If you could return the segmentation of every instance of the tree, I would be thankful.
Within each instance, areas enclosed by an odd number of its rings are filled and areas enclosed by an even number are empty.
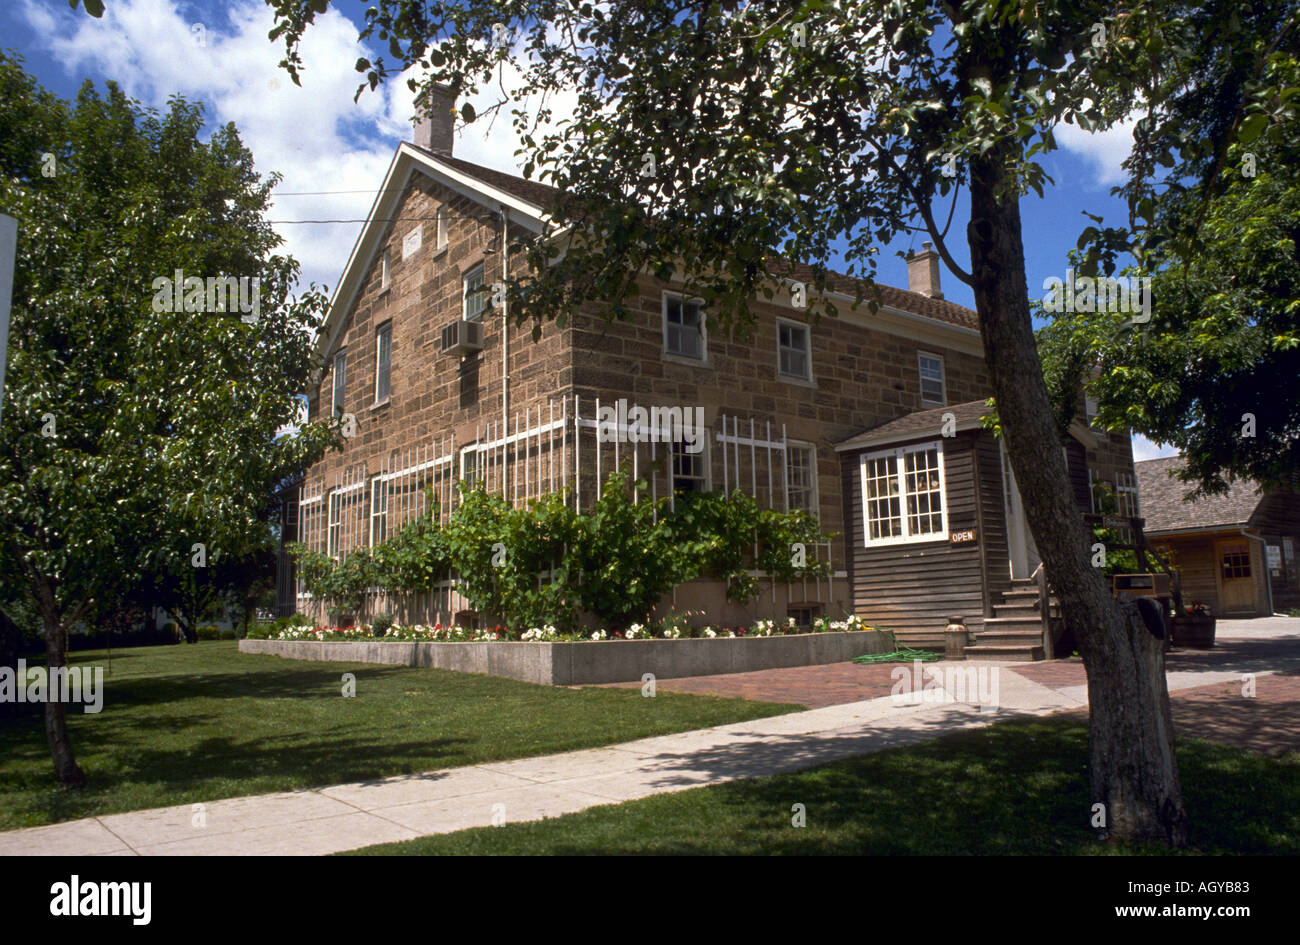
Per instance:
[[[10,578],[40,614],[49,668],[63,667],[65,634],[107,599],[135,593],[170,547],[180,543],[236,547],[265,532],[263,484],[297,471],[323,454],[332,431],[308,424],[289,437],[275,434],[297,414],[297,400],[311,371],[308,332],[317,323],[325,299],[314,287],[296,298],[290,294],[298,264],[273,252],[279,240],[263,217],[276,177],[260,178],[232,125],[220,129],[206,142],[199,140],[202,110],[177,97],[164,115],[140,108],[110,82],[103,98],[87,82],[71,104],[40,88],[15,56],[0,54],[0,209],[19,220],[10,357],[0,438],[0,575]],[[57,778],[67,786],[84,782],[69,742],[62,704],[45,705],[45,727]],[[179,270],[184,281],[179,306],[169,284]]]
[[[1039,347],[1046,373],[1062,403],[1078,397],[1083,387],[1099,401],[1099,421],[1114,428],[1128,428],[1178,447],[1185,460],[1180,475],[1196,495],[1224,491],[1229,478],[1247,477],[1268,488],[1294,488],[1300,453],[1300,296],[1300,125],[1294,114],[1300,90],[1300,63],[1293,51],[1278,45],[1262,57],[1228,57],[1225,38],[1240,40],[1241,33],[1208,23],[1197,61],[1212,64],[1196,95],[1178,103],[1179,131],[1193,142],[1213,141],[1211,126],[1242,117],[1242,140],[1222,150],[1185,146],[1159,193],[1150,187],[1128,189],[1132,200],[1149,200],[1150,225],[1139,230],[1111,230],[1109,244],[1133,241],[1150,270],[1155,311],[1150,322],[1127,326],[1128,315],[1116,312],[1061,313],[1039,334]],[[1097,232],[1091,259],[1079,258],[1081,272],[1114,262],[1105,252],[1107,241]],[[1235,116],[1227,87],[1252,87],[1253,109]]]
[[[509,286],[516,318],[562,318],[585,298],[602,299],[617,319],[640,273],[679,278],[706,303],[712,321],[744,326],[750,297],[781,291],[797,263],[810,265],[812,294],[825,288],[832,241],[843,240],[849,276],[863,278],[858,301],[871,294],[875,246],[917,226],[930,236],[949,271],[972,286],[1002,428],[1033,534],[1089,672],[1092,801],[1104,805],[1109,835],[1125,838],[1187,839],[1160,648],[1114,600],[1087,552],[1090,537],[1071,501],[1047,389],[1038,365],[1026,282],[1019,200],[1050,182],[1035,158],[1055,147],[1053,129],[1061,120],[1100,130],[1125,117],[1143,100],[1158,125],[1161,105],[1178,90],[1164,83],[1168,62],[1184,63],[1197,7],[1164,1],[1122,10],[1097,2],[942,2],[879,0],[850,4],[804,2],[570,2],[424,4],[407,0],[377,0],[369,5],[359,38],[384,40],[397,68],[416,67],[422,80],[462,91],[495,86],[507,58],[522,77],[517,87],[534,105],[512,110],[529,175],[539,174],[569,197],[554,209],[553,230],[528,246],[531,274]],[[290,74],[301,69],[297,43],[327,1],[272,0]],[[970,188],[969,273],[954,258],[942,205],[961,185]],[[562,92],[575,101],[573,121],[543,131],[547,97]],[[355,65],[371,89],[389,77],[386,61],[363,58]],[[812,307],[815,314],[836,314],[824,297]],[[466,104],[462,120],[479,117]]]

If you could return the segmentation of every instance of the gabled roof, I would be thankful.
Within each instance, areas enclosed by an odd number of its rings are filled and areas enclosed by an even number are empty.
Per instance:
[[[904,415],[875,426],[839,442],[834,448],[838,453],[861,448],[901,441],[914,437],[941,435],[945,414],[952,414],[957,431],[983,428],[982,419],[988,410],[983,399],[962,404],[925,409]]]
[[[1135,462],[1139,493],[1139,505],[1147,533],[1190,531],[1240,527],[1246,526],[1264,496],[1258,492],[1258,485],[1249,479],[1231,482],[1227,494],[1204,497],[1191,502],[1183,502],[1183,496],[1191,488],[1169,474],[1185,467],[1181,456]]]
[[[331,299],[327,316],[317,335],[315,344],[318,360],[323,363],[372,266],[392,218],[413,172],[417,170],[494,210],[504,207],[512,211],[512,221],[540,233],[560,193],[556,188],[403,142],[398,148]],[[938,322],[964,330],[968,339],[978,332],[978,317],[975,311],[947,300],[935,299],[902,289],[877,283],[882,310],[893,310],[895,319],[916,319],[919,324]],[[828,289],[849,299],[856,295],[856,279],[828,269]],[[814,275],[811,265],[791,265],[788,278],[811,283]]]

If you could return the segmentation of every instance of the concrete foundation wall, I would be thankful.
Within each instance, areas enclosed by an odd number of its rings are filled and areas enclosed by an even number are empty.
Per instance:
[[[877,630],[770,637],[631,641],[419,643],[405,642],[340,642],[241,640],[238,648],[245,653],[276,655],[291,659],[415,666],[488,674],[544,685],[587,685],[641,680],[646,673],[662,678],[735,673],[775,668],[843,662],[863,654],[888,652],[893,646],[890,636]]]

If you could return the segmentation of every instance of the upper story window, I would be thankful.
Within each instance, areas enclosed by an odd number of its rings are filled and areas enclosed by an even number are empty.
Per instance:
[[[445,208],[440,207],[436,212],[436,219],[435,223],[436,229],[436,240],[434,248],[435,253],[440,252],[446,248],[448,240],[447,229],[447,214]]]
[[[478,319],[486,308],[486,293],[484,289],[484,273],[482,265],[476,267],[464,276],[464,319]]]
[[[704,361],[706,357],[706,337],[701,305],[698,301],[685,299],[678,295],[665,293],[663,297],[664,353]]]
[[[332,414],[336,417],[342,416],[344,412],[346,381],[346,348],[336,354],[333,360],[332,384]]]
[[[389,253],[385,249],[381,255],[381,278],[380,291],[387,290],[390,286],[391,269]]]
[[[805,380],[811,380],[810,340],[808,326],[779,319],[777,323],[778,345],[778,371],[780,375]]]
[[[861,471],[866,545],[871,545],[940,540],[947,534],[942,443],[931,443],[868,454],[861,458]]]
[[[1131,518],[1139,516],[1139,499],[1137,486],[1134,477],[1131,473],[1121,471],[1116,473],[1116,482],[1115,486],[1118,515]]]
[[[375,403],[379,404],[388,400],[390,395],[390,381],[392,338],[392,323],[388,322],[376,330],[376,366]]]
[[[791,444],[787,444],[786,455],[787,502],[789,511],[802,510],[814,516],[819,515],[816,487],[816,456],[814,447]]]
[[[1099,403],[1097,398],[1091,397],[1085,397],[1085,413],[1086,421],[1089,426],[1094,426],[1099,410]]]
[[[923,403],[946,405],[946,390],[944,372],[944,362],[941,356],[924,352],[918,352],[918,362],[921,398]]]

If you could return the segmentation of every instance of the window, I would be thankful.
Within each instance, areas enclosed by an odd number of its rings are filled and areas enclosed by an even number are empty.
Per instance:
[[[665,293],[664,298],[664,351],[669,354],[699,360],[705,360],[706,345],[701,306],[697,301],[684,299],[680,296]]]
[[[391,346],[392,340],[392,323],[388,322],[376,331],[376,370],[375,403],[379,404],[388,400],[390,395]]]
[[[780,375],[811,381],[809,343],[809,331],[807,326],[778,319],[777,325],[778,343],[778,371]]]
[[[814,516],[818,515],[818,509],[816,489],[816,467],[815,450],[810,446],[799,446],[787,444],[786,455],[786,466],[788,511],[802,510]]]
[[[820,614],[821,605],[788,606],[787,613],[788,618],[794,619],[797,626],[803,628],[811,628],[814,622]]]
[[[942,405],[946,405],[946,397],[943,359],[939,356],[918,351],[918,362],[921,398],[922,402]]]
[[[341,522],[341,494],[336,491],[331,491],[328,496],[327,549],[327,554],[331,557],[337,558],[340,552]]]
[[[686,444],[681,442],[672,442],[672,479],[674,492],[706,491],[708,486],[707,444],[705,449],[697,453],[691,453],[686,450]]]
[[[1116,494],[1118,515],[1126,517],[1135,517],[1139,515],[1138,491],[1133,474],[1119,471],[1116,475]]]
[[[476,444],[462,448],[460,461],[461,471],[461,481],[471,485],[479,482],[482,478],[482,455]]]
[[[1085,415],[1087,424],[1091,427],[1095,425],[1096,418],[1098,414],[1099,404],[1097,398],[1091,397],[1085,397]]]
[[[389,254],[386,249],[381,256],[381,280],[380,291],[388,289],[390,285],[390,265]]]
[[[941,443],[932,443],[866,455],[862,458],[861,469],[864,504],[866,541],[867,545],[940,539],[947,533]]]
[[[1227,544],[1222,547],[1222,571],[1224,579],[1251,578],[1251,573],[1249,549],[1246,543],[1237,543]]]
[[[465,300],[464,319],[478,319],[486,308],[486,293],[484,289],[484,275],[483,268],[481,264],[464,277]]]
[[[336,354],[333,361],[333,388],[332,411],[333,416],[338,417],[342,416],[344,412],[346,375],[346,349]]]
[[[370,543],[372,547],[383,543],[386,538],[386,530],[388,495],[388,482],[383,476],[376,476],[372,479],[371,492],[370,533]]]
[[[440,252],[446,248],[448,239],[447,234],[447,220],[445,208],[439,208],[436,212],[436,240],[434,251],[436,253]]]

